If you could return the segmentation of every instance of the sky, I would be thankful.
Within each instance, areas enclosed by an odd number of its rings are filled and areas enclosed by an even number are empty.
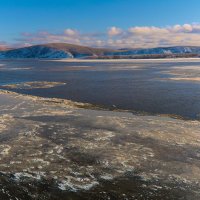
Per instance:
[[[28,46],[36,44],[55,42],[63,42],[98,47],[121,48],[143,48],[161,46],[170,46],[185,45],[200,46],[200,11],[199,13],[200,4],[200,0],[0,0],[0,48],[7,47],[17,47]]]

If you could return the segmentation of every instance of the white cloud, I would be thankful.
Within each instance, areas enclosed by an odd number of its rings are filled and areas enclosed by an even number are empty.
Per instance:
[[[164,34],[168,33],[168,30],[164,28],[155,27],[153,26],[149,27],[145,26],[147,27],[133,27],[129,28],[129,32],[134,34],[141,35],[156,34]]]
[[[108,31],[108,35],[112,37],[112,36],[116,36],[121,34],[122,32],[123,31],[119,28],[112,26],[114,27],[109,28]]]
[[[78,34],[79,33],[75,30],[71,29],[67,29],[64,31],[65,35],[70,36],[77,36]]]
[[[40,32],[34,33],[28,33],[22,34],[20,38],[18,38],[18,42],[22,45],[26,43],[31,44],[61,42],[90,46],[118,48],[130,47],[128,48],[143,48],[161,46],[172,46],[183,45],[200,46],[200,24],[187,24],[162,27],[150,26],[139,26],[131,27],[126,30],[122,30],[122,29],[114,26],[108,29],[108,31],[103,33],[102,32],[96,33],[82,33],[70,28],[66,29],[61,33]]]

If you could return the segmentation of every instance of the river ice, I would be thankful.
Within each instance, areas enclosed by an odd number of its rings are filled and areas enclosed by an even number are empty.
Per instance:
[[[93,110],[89,109],[78,108],[77,104],[66,100],[50,99],[22,95],[10,92],[0,91],[0,170],[3,177],[6,176],[10,184],[15,184],[24,189],[24,183],[28,183],[34,185],[35,181],[47,182],[62,192],[66,191],[76,192],[97,190],[106,182],[114,182],[120,179],[123,181],[133,176],[139,177],[143,183],[139,191],[144,196],[147,188],[155,195],[161,191],[170,191],[174,197],[184,195],[185,199],[196,199],[200,198],[199,190],[200,170],[200,121],[186,121],[178,119],[174,119],[167,116],[147,116],[136,115],[126,112],[119,112],[100,110]],[[119,189],[121,195],[118,199],[122,199],[124,192],[127,199],[134,199],[135,191],[123,191],[123,189]],[[6,192],[12,196],[10,186],[0,191],[0,195]],[[31,190],[23,190],[32,198],[36,194]],[[24,199],[18,193],[14,193],[16,198],[18,194],[19,199]]]

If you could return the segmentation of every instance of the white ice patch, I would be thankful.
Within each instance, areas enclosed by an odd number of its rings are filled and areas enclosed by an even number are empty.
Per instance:
[[[105,180],[112,180],[113,178],[113,176],[109,174],[105,174],[99,177],[102,179]]]
[[[75,184],[72,183],[70,177],[67,181],[65,180],[61,181],[58,185],[58,188],[61,190],[70,190],[75,192],[79,190],[89,190],[93,187],[99,184],[97,181],[93,181],[89,183],[85,184],[79,184],[81,185]]]
[[[18,172],[12,175],[14,175],[14,180],[19,181],[22,179],[27,178],[28,179],[32,179],[41,180],[42,176],[44,176],[44,174],[42,173],[36,173],[32,174],[24,172]]]
[[[42,159],[38,158],[35,158],[30,160],[35,163],[39,163],[43,165],[49,165],[51,163],[48,161],[46,161]]]
[[[11,148],[11,146],[7,145],[0,145],[0,155],[4,156],[9,154],[9,152]]]
[[[4,67],[2,68],[0,68],[1,70],[6,71],[11,71],[24,70],[30,70],[32,68],[10,68],[6,67],[8,68]]]

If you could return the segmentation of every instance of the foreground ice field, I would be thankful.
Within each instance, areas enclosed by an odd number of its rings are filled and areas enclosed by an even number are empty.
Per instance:
[[[77,107],[89,107],[89,105],[77,104],[67,100],[49,99],[21,95],[0,90],[0,197],[6,199],[146,199],[200,199],[200,121],[187,121],[161,116],[141,116],[128,113],[85,109]]]

